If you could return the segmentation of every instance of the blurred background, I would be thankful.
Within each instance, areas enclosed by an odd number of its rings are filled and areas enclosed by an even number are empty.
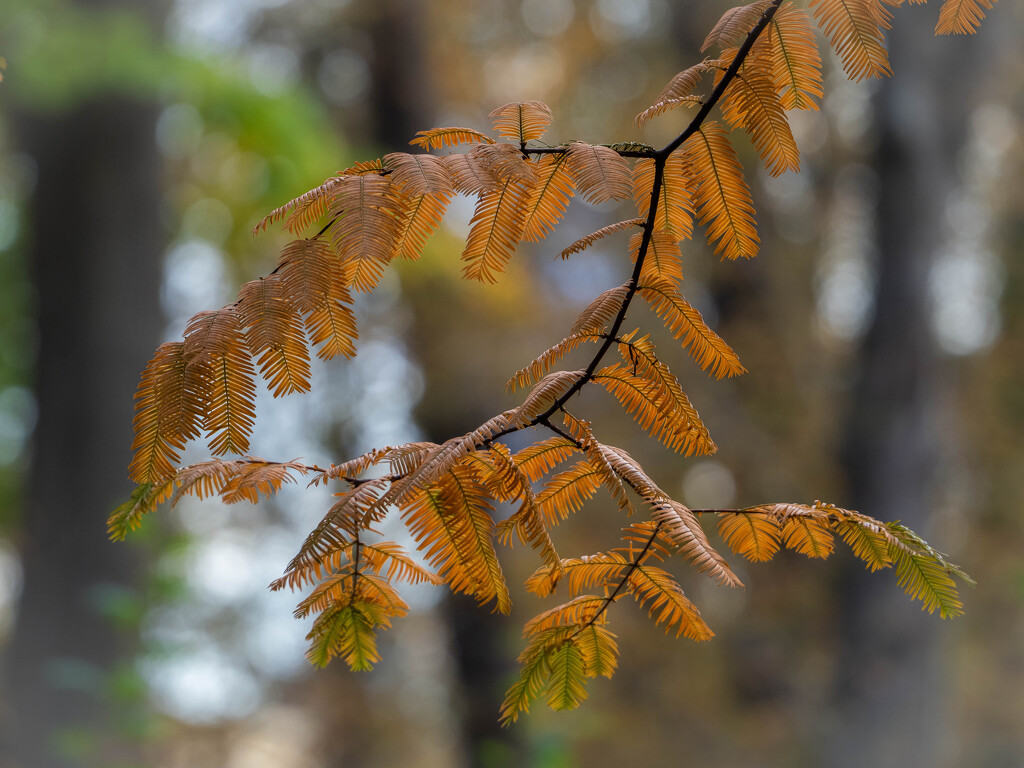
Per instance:
[[[1019,767],[1024,761],[1024,189],[1022,6],[1000,2],[974,38],[932,38],[939,3],[900,9],[890,39],[893,81],[850,84],[826,54],[822,111],[791,115],[803,156],[803,172],[770,179],[738,138],[758,210],[762,255],[750,263],[718,263],[699,241],[685,246],[686,295],[733,346],[751,373],[734,381],[713,382],[668,344],[661,346],[721,448],[714,457],[684,460],[666,453],[596,395],[584,407],[602,418],[602,439],[630,450],[662,486],[696,508],[821,499],[912,526],[976,578],[964,618],[944,623],[909,602],[890,573],[866,574],[843,547],[825,564],[787,555],[760,566],[732,560],[747,589],[728,593],[678,565],[676,572],[718,636],[703,645],[665,637],[640,611],[619,603],[610,616],[623,656],[615,679],[593,681],[590,699],[575,713],[552,713],[541,704],[510,730],[496,727],[502,694],[515,675],[522,622],[540,607],[522,592],[510,618],[428,588],[408,591],[412,612],[381,639],[384,659],[371,675],[307,667],[303,624],[290,616],[298,596],[265,590],[330,503],[328,495],[293,488],[261,506],[188,503],[151,517],[129,543],[113,545],[105,536],[106,514],[126,496],[133,394],[140,371],[158,342],[180,336],[188,316],[230,302],[239,284],[271,269],[285,236],[248,234],[259,217],[355,161],[402,149],[417,130],[445,124],[489,129],[488,111],[510,100],[542,99],[555,110],[549,140],[662,142],[682,129],[681,113],[639,132],[631,122],[673,74],[699,59],[699,43],[728,4],[702,0],[5,0],[0,27],[0,290],[0,765],[21,768],[158,766],[164,768],[353,768],[376,766],[940,766]],[[615,240],[563,264],[554,255],[619,214],[577,202],[548,244],[523,250],[496,287],[460,282],[458,257],[473,203],[460,198],[422,261],[392,270],[375,294],[359,297],[360,355],[349,363],[316,366],[313,394],[274,401],[263,393],[252,453],[276,459],[343,460],[375,446],[461,434],[510,404],[504,379],[562,336],[590,297],[626,279],[625,247]],[[555,534],[564,557],[606,548],[623,521],[597,501]],[[537,562],[519,547],[506,561],[510,580],[526,576]]]

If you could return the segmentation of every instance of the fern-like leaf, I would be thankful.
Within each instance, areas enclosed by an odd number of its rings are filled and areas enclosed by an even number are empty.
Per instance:
[[[474,474],[466,467],[456,466],[436,485],[418,491],[402,511],[402,517],[428,563],[435,567],[454,592],[463,592],[474,596],[481,604],[494,601],[496,610],[508,614],[511,604],[507,586],[493,547],[494,525],[490,514],[493,510]]]
[[[273,211],[256,224],[252,234],[263,232],[275,223],[287,217],[285,228],[294,234],[298,234],[307,229],[315,222],[324,217],[330,208],[330,204],[334,194],[346,180],[341,174],[326,179],[320,186],[306,192]]]
[[[615,471],[615,467],[610,463],[606,454],[606,447],[595,439],[587,424],[588,431],[583,442],[584,452],[589,462],[596,472],[601,481],[602,485],[616,503],[619,509],[629,515],[633,514],[634,510],[622,480]],[[573,418],[566,414],[566,419]],[[580,421],[581,425],[586,424]]]
[[[681,635],[698,642],[709,640],[715,635],[702,618],[698,609],[685,595],[682,589],[668,572],[654,566],[640,564],[632,568],[627,581],[627,588],[640,605],[646,607],[651,617],[658,624],[665,625],[667,631],[675,630],[677,637]]]
[[[656,357],[654,347],[647,336],[637,339],[630,338],[620,343],[619,350],[625,364],[651,385],[653,394],[660,406],[667,425],[676,430],[675,434],[666,434],[663,440],[675,450],[682,450],[685,454],[708,455],[714,453],[717,449],[699,415],[682,389],[681,385],[665,364]]]
[[[108,536],[114,541],[123,541],[129,532],[137,529],[141,524],[141,518],[146,514],[155,510],[157,506],[169,496],[174,484],[173,479],[168,479],[159,484],[144,483],[137,486],[128,500],[114,509],[108,517],[107,526]]]
[[[703,53],[713,46],[725,47],[736,44],[744,38],[756,24],[759,19],[772,4],[771,0],[758,0],[747,5],[730,8],[723,14],[707,36],[700,49]]]
[[[509,422],[505,413],[488,421],[474,432],[449,439],[442,444],[426,451],[415,468],[402,479],[396,482],[388,492],[376,505],[376,510],[384,512],[389,504],[401,504],[423,489],[438,482],[469,453],[492,434]]]
[[[532,100],[527,102],[505,104],[493,110],[488,116],[492,119],[495,128],[502,137],[509,138],[521,143],[541,138],[553,119],[550,108],[541,101]]]
[[[735,552],[757,562],[770,560],[778,551],[781,544],[781,536],[778,520],[773,516],[760,511],[744,510],[736,513],[727,512],[720,516],[718,527],[719,532],[726,544]]]
[[[710,120],[684,142],[682,149],[688,176],[695,183],[694,202],[701,223],[708,226],[708,239],[714,246],[716,254],[731,259],[740,257],[749,258],[756,255],[759,241],[754,220],[754,210],[749,190],[743,177],[741,164],[724,131],[719,123]]]
[[[537,482],[556,466],[566,461],[579,451],[577,447],[571,442],[562,437],[555,436],[538,442],[521,450],[512,457],[516,465],[531,482]]]
[[[311,344],[319,346],[317,356],[325,360],[340,355],[352,358],[355,354],[354,343],[358,336],[354,314],[351,308],[352,301],[339,260],[321,238],[294,240],[284,248],[276,270],[284,284],[285,292],[296,304],[298,310],[305,314],[305,326],[309,334]]]
[[[827,558],[832,552],[834,548],[834,541],[827,522],[810,516],[802,515],[786,517],[782,530],[782,539],[785,547],[812,558]]]
[[[712,547],[694,514],[684,505],[674,500],[665,498],[650,503],[653,518],[658,527],[655,532],[663,535],[670,543],[679,548],[680,554],[685,558],[701,573],[715,579],[720,584],[733,587],[741,587],[742,583],[732,571],[722,556]]]
[[[526,622],[524,629],[524,636],[531,637],[541,636],[559,628],[576,628],[599,621],[609,602],[608,598],[600,597],[596,595],[581,595],[567,602],[545,611]]]
[[[512,459],[504,446],[491,446],[490,451],[497,472],[501,479],[500,484],[510,491],[509,498],[521,500],[520,508],[501,524],[502,540],[507,543],[512,531],[516,532],[521,542],[529,545],[541,554],[542,558],[550,564],[557,565],[560,559],[548,532],[546,523],[535,495],[530,480]]]
[[[596,204],[629,198],[631,192],[631,171],[625,160],[611,148],[579,142],[574,142],[569,145],[568,154],[569,167],[577,189],[587,202]]]
[[[587,500],[591,498],[602,485],[602,476],[588,460],[580,460],[569,469],[551,477],[544,487],[537,495],[537,502],[548,525],[556,525],[581,509]]]
[[[203,427],[210,433],[209,446],[214,455],[247,452],[255,417],[255,372],[247,350],[241,324],[233,304],[214,312],[200,313],[191,320],[185,331],[184,352],[189,375],[194,372],[201,388],[204,407]]]
[[[392,153],[384,156],[383,161],[386,168],[391,171],[391,177],[395,183],[399,185],[406,196],[415,197],[431,194],[446,196],[454,194],[454,187],[448,170],[439,158],[426,154]]]
[[[560,257],[565,259],[590,247],[596,241],[610,235],[630,228],[636,226],[643,226],[644,222],[643,219],[636,218],[615,223],[604,227],[595,232],[577,240],[561,252]]]
[[[570,335],[575,335],[583,333],[600,333],[612,320],[620,310],[628,293],[628,285],[624,284],[607,290],[594,299],[577,317],[570,331]]]
[[[354,533],[365,526],[365,515],[381,497],[387,485],[387,479],[377,479],[362,483],[347,492],[337,494],[339,499],[307,537],[302,546],[287,566],[284,574],[270,584],[270,589],[276,591],[284,588],[299,589],[337,569]]]
[[[704,426],[690,404],[686,411],[681,409],[683,396],[681,390],[673,395],[680,398],[672,401],[662,399],[660,390],[663,382],[649,380],[645,376],[635,375],[626,366],[614,364],[595,371],[592,380],[603,387],[616,398],[627,413],[631,415],[642,429],[672,450],[687,455],[712,453],[715,445],[710,439]]]
[[[184,495],[191,495],[199,499],[204,499],[220,494],[226,484],[239,470],[240,465],[244,460],[211,459],[181,468],[177,471],[174,482],[176,489],[171,499],[172,506],[176,505]]]
[[[852,80],[857,81],[867,78],[888,76],[892,74],[883,36],[883,28],[889,25],[879,16],[880,4],[871,0],[810,0],[809,5],[815,19],[841,60],[845,71]]]
[[[465,278],[491,283],[497,282],[497,276],[504,271],[515,252],[523,233],[524,207],[529,189],[514,179],[506,180],[497,190],[484,192],[480,198],[470,224],[470,232],[461,258],[465,263],[462,274]]]
[[[799,171],[799,151],[784,111],[782,103],[777,93],[770,63],[766,66],[748,61],[726,89],[722,104],[723,114],[731,126],[742,126],[772,177],[788,171]]]
[[[409,475],[421,466],[423,462],[439,448],[438,444],[427,441],[423,441],[394,446],[383,447],[364,456],[370,457],[370,463],[362,463],[359,468],[352,465],[353,461],[339,466],[339,468],[352,466],[352,468],[346,470],[344,474],[357,474],[381,462],[386,462],[394,474],[402,476]]]
[[[655,116],[659,115],[682,104],[694,104],[700,100],[690,96],[699,83],[702,76],[709,68],[705,62],[700,62],[675,75],[663,89],[655,100],[654,104],[635,118],[638,126],[642,126]]]
[[[532,389],[523,402],[514,412],[511,417],[512,423],[521,425],[529,422],[535,417],[542,413],[580,380],[584,373],[581,369],[577,371],[557,371],[546,376]]]
[[[667,496],[646,473],[636,460],[624,450],[615,446],[601,445],[601,451],[618,476],[628,484],[634,491],[646,501],[659,500]]]
[[[235,463],[234,469],[218,491],[225,503],[233,503],[244,501],[255,504],[262,496],[266,497],[279,491],[284,484],[296,482],[292,472],[303,475],[309,470],[299,462],[275,462],[249,458]]]
[[[340,175],[348,177],[354,177],[371,175],[374,176],[381,176],[387,174],[389,171],[383,160],[379,157],[378,159],[367,161],[360,161],[342,171]]]
[[[985,10],[991,10],[995,0],[945,0],[940,10],[940,14],[935,30],[936,34],[973,34],[978,28],[985,15]]]
[[[632,565],[619,552],[606,552],[579,558],[562,559],[557,570],[549,565],[540,566],[527,580],[526,589],[540,597],[545,597],[552,593],[555,586],[562,583],[567,584],[569,591],[574,595],[597,588],[604,588],[617,584]],[[584,623],[593,619],[597,611],[605,607],[586,594],[582,599],[578,599],[540,615],[528,623],[528,631],[534,631],[559,624]],[[558,620],[552,621],[550,615],[556,616]],[[567,613],[571,619],[564,620]],[[584,614],[577,613],[581,608]]]
[[[494,139],[487,135],[474,129],[455,127],[444,127],[418,132],[410,144],[421,147],[426,150],[434,150],[466,143],[479,143],[494,144]]]
[[[323,301],[323,297],[335,274],[341,271],[340,263],[325,241],[319,238],[303,238],[288,243],[283,249],[274,274],[279,275],[288,298],[295,303],[298,310],[302,312],[311,312]]]
[[[511,392],[531,385],[539,381],[554,364],[563,357],[585,343],[602,341],[604,337],[591,333],[581,333],[568,336],[542,353],[527,366],[516,372],[506,385],[507,391]]]
[[[311,643],[307,656],[311,663],[322,668],[334,657],[342,657],[353,671],[369,671],[380,659],[376,644],[376,628],[389,628],[391,622],[379,607],[367,601],[354,601],[350,603],[332,606],[318,616],[307,636]]]
[[[662,318],[676,339],[681,339],[684,348],[688,349],[693,358],[703,370],[709,370],[715,378],[729,377],[746,373],[737,355],[727,343],[706,325],[701,314],[684,299],[673,284],[667,281],[650,281],[640,286],[637,292],[651,307],[658,317]]]
[[[863,520],[856,517],[844,515],[833,521],[832,526],[842,537],[856,556],[864,562],[870,571],[874,571],[891,566],[892,561],[890,557],[887,539],[876,522]]]
[[[409,200],[397,233],[394,248],[394,255],[407,260],[417,260],[422,253],[427,240],[440,226],[452,195],[444,192],[434,194],[424,194]]]
[[[895,565],[898,583],[912,599],[923,601],[923,609],[931,613],[938,609],[941,619],[952,618],[963,615],[963,606],[949,568],[940,555],[909,529],[898,523],[890,523],[885,526],[895,540],[889,542],[889,556]]]
[[[593,467],[605,488],[617,504],[620,510],[630,514],[634,511],[623,483],[616,473],[614,468],[608,461],[603,450],[604,446],[597,440],[588,421],[578,419],[563,408],[563,422],[582,448],[589,462]]]
[[[641,127],[654,118],[683,106],[688,107],[700,106],[703,102],[700,96],[689,95],[676,98],[671,98],[659,101],[649,107],[635,117],[635,121],[638,127]]]
[[[610,679],[616,670],[618,659],[618,647],[615,641],[615,635],[604,626],[595,622],[579,631],[575,638],[575,642],[582,655],[584,664],[584,671],[587,677],[603,676]]]
[[[512,180],[522,184],[528,191],[537,182],[537,164],[528,160],[516,146],[509,144],[496,144],[494,145],[476,145],[469,153],[470,160],[489,175],[499,184]]]
[[[314,613],[320,613],[339,603],[344,602],[351,598],[351,593],[358,592],[359,598],[380,608],[387,617],[407,615],[408,606],[388,581],[373,574],[361,567],[357,572],[355,565],[364,566],[362,559],[362,545],[353,544],[358,548],[357,562],[350,561],[341,572],[334,574],[318,584],[310,594],[299,603],[294,612],[295,618],[304,618]]]
[[[239,291],[236,305],[240,321],[246,328],[246,341],[251,354],[258,359],[261,372],[275,397],[295,392],[309,392],[311,373],[302,317],[279,273],[245,283]]]
[[[818,103],[814,100],[823,98],[821,60],[811,20],[804,10],[787,1],[780,6],[766,31],[766,44],[770,47],[774,85],[784,109],[797,109],[818,110]]]
[[[447,155],[441,159],[451,176],[456,191],[464,195],[475,196],[500,189],[500,181],[479,161],[478,156],[469,153]]]
[[[152,484],[173,476],[182,451],[187,441],[200,436],[199,425],[205,405],[201,384],[197,376],[197,368],[188,369],[184,343],[170,342],[160,345],[142,373],[135,397],[134,436],[132,448],[135,452],[129,468],[129,477],[138,484]]]
[[[682,280],[682,256],[676,236],[672,233],[662,230],[654,230],[649,237],[646,255],[640,277],[641,281],[677,281]],[[631,258],[634,263],[638,257],[643,240],[643,233],[637,233],[631,236],[629,245]]]
[[[519,679],[509,688],[501,709],[501,725],[508,726],[515,722],[520,714],[528,712],[530,703],[543,691],[549,682],[551,674],[550,657],[562,644],[567,642],[573,631],[570,627],[556,627],[533,637],[518,658],[522,666]]]
[[[524,206],[524,219],[523,240],[527,242],[540,242],[552,231],[563,216],[575,191],[566,153],[543,155],[536,164],[536,177]]]
[[[664,531],[664,525],[652,520],[633,523],[623,529],[622,540],[628,545],[617,550],[624,553],[632,559],[637,549],[646,550],[645,561],[664,560],[671,556],[678,547],[669,540]]]
[[[340,275],[334,276],[325,291],[322,302],[314,307],[306,318],[306,325],[312,344],[318,345],[317,356],[322,359],[330,359],[339,355],[350,358],[355,356],[356,351],[354,343],[358,336],[355,316],[351,306],[351,296]]]
[[[341,258],[352,285],[357,291],[368,292],[375,287],[393,254],[404,212],[404,200],[397,193],[391,181],[383,176],[370,174],[347,178],[333,199],[331,212],[336,218],[328,231]]]
[[[583,654],[574,641],[570,640],[564,643],[556,650],[550,654],[549,661],[551,676],[547,691],[547,703],[554,710],[573,710],[587,697],[585,668]]]
[[[374,544],[359,543],[359,556],[365,560],[367,564],[388,581],[398,580],[413,584],[427,583],[436,585],[443,583],[439,577],[423,567],[408,555],[399,544],[392,542],[381,542]]]

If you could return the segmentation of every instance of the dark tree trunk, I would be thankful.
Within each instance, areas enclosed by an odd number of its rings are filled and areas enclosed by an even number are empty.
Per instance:
[[[518,740],[509,729],[502,729],[498,723],[498,714],[510,671],[502,641],[502,624],[486,609],[463,597],[447,601],[446,612],[451,626],[459,721],[464,753],[471,767],[486,766],[497,768],[522,764]],[[375,140],[389,151],[401,150],[416,133],[432,124],[429,94],[430,82],[425,76],[422,31],[424,8],[415,0],[384,0],[371,30],[374,41],[373,88],[371,95]],[[466,425],[442,424],[427,438],[441,443],[464,429]]]
[[[402,150],[418,131],[430,127],[422,121],[433,117],[430,113],[430,83],[425,74],[425,58],[423,32],[425,6],[417,0],[379,0],[369,31],[373,41],[373,55],[371,63],[372,88],[370,93],[371,109],[372,141],[390,152]]]
[[[942,407],[950,382],[932,332],[929,276],[942,245],[947,198],[959,183],[956,160],[966,136],[971,68],[977,64],[978,45],[971,39],[934,39],[927,18],[903,18],[889,38],[894,77],[882,83],[876,102],[879,141],[873,162],[879,189],[877,220],[878,255],[875,315],[858,356],[843,455],[849,483],[848,505],[882,520],[900,520],[929,539],[931,511],[941,491],[946,447],[954,438],[950,417]],[[827,765],[889,768],[943,764],[950,736],[942,657],[944,629],[936,615],[923,614],[892,582],[857,570],[844,574],[839,623],[839,661]]]
[[[39,355],[34,386],[40,415],[35,434],[21,548],[24,586],[6,666],[4,752],[14,765],[36,768],[116,764],[133,756],[121,736],[112,676],[119,666],[129,664],[135,643],[133,633],[117,626],[109,609],[120,593],[140,583],[139,564],[128,546],[111,544],[105,533],[105,517],[131,490],[125,476],[131,438],[132,397],[139,373],[159,338],[160,322],[157,300],[163,235],[158,217],[161,167],[154,141],[155,107],[125,99],[106,96],[55,115],[23,118],[19,125],[21,145],[38,165],[38,182],[32,205],[30,256],[38,295]]]

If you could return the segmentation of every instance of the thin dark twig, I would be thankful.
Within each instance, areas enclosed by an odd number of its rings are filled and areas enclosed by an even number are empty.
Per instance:
[[[611,593],[605,597],[603,605],[589,620],[578,628],[570,637],[574,637],[595,623],[607,610],[616,599],[629,580],[632,575],[642,564],[660,531],[663,523],[657,523],[644,547],[630,564],[626,572]]]
[[[649,248],[655,223],[667,159],[691,135],[697,131],[737,74],[757,38],[770,21],[782,0],[775,0],[748,35],[729,68],[702,108],[683,132],[662,149],[654,152],[655,171],[648,214],[643,230],[642,238],[633,272],[628,283],[627,293],[608,333],[610,337],[616,337],[639,285],[639,280]],[[602,345],[586,369],[585,374],[546,411],[531,422],[529,426],[546,421],[592,379],[594,373],[613,341],[609,338]]]
[[[557,147],[537,147],[525,148],[521,151],[525,154],[535,154],[539,155],[548,154],[564,154],[570,149],[566,146],[559,146]],[[612,148],[622,157],[637,158],[654,158],[658,150],[620,150]]]
[[[331,226],[336,222],[338,217],[336,216],[331,218],[328,222],[312,239],[315,239],[319,237],[324,234],[327,230]]]
[[[782,0],[773,0],[772,4],[767,8],[755,26],[748,34],[729,67],[708,99],[701,107],[685,130],[670,143],[657,152],[658,156],[666,158],[677,149],[692,135],[698,131],[705,120],[738,73],[746,58],[760,34],[768,25],[781,4]]]

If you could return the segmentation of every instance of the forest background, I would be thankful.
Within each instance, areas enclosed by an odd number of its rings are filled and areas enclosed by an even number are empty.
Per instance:
[[[652,445],[635,451],[653,476],[694,507],[823,499],[912,526],[980,581],[964,595],[968,615],[950,623],[917,611],[891,578],[862,574],[848,556],[814,564],[795,556],[743,567],[744,594],[687,581],[718,637],[700,646],[660,635],[639,612],[615,614],[624,660],[614,680],[593,684],[590,700],[575,713],[536,711],[509,730],[497,728],[498,708],[520,646],[519,623],[425,588],[410,595],[415,611],[383,639],[384,662],[370,676],[306,667],[302,624],[291,618],[291,597],[265,591],[325,506],[288,493],[259,507],[191,503],[150,519],[137,540],[115,546],[105,538],[105,515],[126,495],[132,395],[142,366],[158,341],[177,337],[193,312],[222,305],[242,282],[267,271],[283,241],[248,234],[261,215],[351,163],[403,148],[416,131],[445,123],[488,129],[487,111],[510,100],[541,98],[554,109],[553,137],[598,142],[643,138],[656,145],[679,130],[669,117],[643,134],[631,123],[673,73],[698,60],[702,38],[728,4],[706,0],[433,0],[222,0],[205,2],[10,0],[0,23],[0,53],[8,62],[0,88],[0,649],[0,765],[49,766],[573,766],[693,764],[780,766],[1017,766],[1024,757],[1024,341],[1024,224],[1021,7],[998,3],[975,38],[932,38],[938,7],[904,7],[889,38],[893,80],[850,84],[828,54],[823,109],[793,116],[804,169],[773,180],[746,163],[758,206],[762,251],[753,262],[722,264],[696,242],[686,247],[686,293],[739,353],[750,374],[725,384],[685,370],[686,387],[721,449],[711,458],[681,460]],[[621,253],[597,248],[565,264],[552,258],[563,246],[609,221],[606,210],[576,204],[556,241],[522,253],[496,287],[461,282],[456,255],[472,210],[455,210],[421,262],[405,266],[357,306],[362,334],[355,361],[318,368],[312,395],[263,402],[253,453],[328,462],[410,439],[442,439],[475,426],[503,403],[505,378],[557,339],[588,297],[621,281]],[[565,529],[572,551],[588,551],[588,527]],[[612,510],[594,509],[593,527],[617,527]],[[532,571],[531,554],[517,550],[520,573]],[[640,439],[624,419],[618,443]]]

